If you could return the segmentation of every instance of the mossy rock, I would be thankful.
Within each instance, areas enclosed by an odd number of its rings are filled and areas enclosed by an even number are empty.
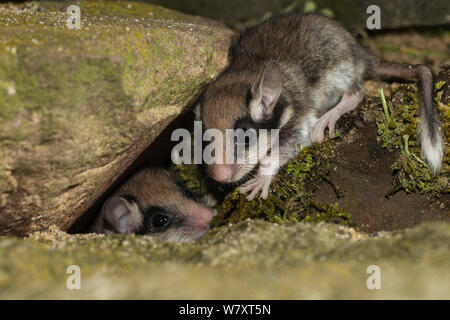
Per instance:
[[[154,139],[161,131],[227,63],[230,40],[233,34],[229,29],[206,19],[190,16],[157,6],[130,2],[71,1],[81,8],[81,30],[71,30],[66,26],[68,2],[34,2],[17,5],[7,4],[0,6],[0,123],[0,234],[24,235],[54,224],[65,230],[90,206]]]
[[[33,234],[29,239],[0,238],[0,298],[127,299],[326,299],[432,299],[447,298],[450,293],[450,223],[423,224],[414,228],[392,233],[385,232],[373,237],[347,227],[328,224],[310,224],[288,223],[282,225],[256,220],[249,220],[232,225],[211,230],[202,240],[195,244],[164,243],[147,236],[118,235],[108,237],[96,235],[68,235],[53,227],[49,232]],[[66,271],[71,264],[80,267],[81,290],[69,290],[65,284],[70,275]],[[368,266],[377,265],[381,272],[381,290],[369,290],[367,286]]]

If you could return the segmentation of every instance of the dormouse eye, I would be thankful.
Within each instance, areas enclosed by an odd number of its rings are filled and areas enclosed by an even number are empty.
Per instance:
[[[153,217],[152,218],[151,222],[152,226],[152,229],[159,230],[165,228],[170,225],[171,221],[171,219],[169,216],[161,214],[157,214]]]
[[[151,207],[146,211],[144,225],[147,232],[153,233],[162,232],[166,230],[174,222],[173,217],[162,209],[157,207]]]

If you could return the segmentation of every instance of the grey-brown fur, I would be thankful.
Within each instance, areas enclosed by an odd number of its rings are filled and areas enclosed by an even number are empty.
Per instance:
[[[298,145],[307,146],[314,142],[322,142],[324,129],[328,126],[332,135],[335,122],[342,114],[356,108],[365,93],[362,86],[364,79],[389,76],[395,76],[410,80],[419,79],[419,86],[421,90],[421,141],[425,156],[433,172],[439,172],[443,149],[443,143],[438,114],[431,98],[432,74],[426,66],[411,66],[382,62],[372,56],[363,49],[349,32],[334,20],[318,15],[308,15],[294,14],[274,18],[244,32],[232,52],[232,59],[228,68],[212,83],[205,90],[197,113],[203,122],[205,129],[216,128],[224,132],[244,123],[255,128],[280,128],[280,167],[298,153]],[[252,177],[248,175],[252,168],[248,166],[223,169],[233,171],[233,177],[223,182],[243,182]],[[270,177],[263,182],[258,176],[247,182],[244,192],[259,189],[265,198]],[[255,89],[261,85],[268,94],[262,98],[255,99]],[[281,76],[281,94],[277,96],[276,77]],[[264,100],[275,102],[273,107],[265,106]],[[214,176],[214,166],[210,166],[208,171]],[[261,80],[264,71],[268,73],[267,79]],[[254,191],[249,197],[255,197]],[[392,67],[397,71],[392,74]]]

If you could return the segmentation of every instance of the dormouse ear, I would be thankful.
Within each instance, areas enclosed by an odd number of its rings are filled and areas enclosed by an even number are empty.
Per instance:
[[[142,224],[142,218],[136,204],[132,203],[125,199],[120,197],[110,197],[105,203],[103,207],[103,217],[106,222],[113,227],[115,232],[125,234],[130,234],[137,231]]]
[[[250,110],[252,119],[256,121],[262,120],[271,116],[282,91],[282,80],[280,66],[274,62],[270,62],[265,65],[264,69],[259,79],[252,87],[252,99],[250,103]]]

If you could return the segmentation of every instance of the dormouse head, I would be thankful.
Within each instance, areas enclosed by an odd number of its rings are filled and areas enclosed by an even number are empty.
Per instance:
[[[229,71],[224,73],[214,82],[207,87],[195,111],[197,120],[202,121],[203,129],[205,133],[210,129],[215,129],[221,132],[224,140],[222,144],[222,151],[219,155],[215,155],[216,162],[207,165],[207,172],[215,180],[222,183],[238,183],[257,167],[261,160],[270,153],[272,144],[271,139],[271,129],[279,129],[287,122],[285,114],[286,104],[282,96],[283,85],[281,69],[277,63],[271,62],[266,64],[255,73]],[[229,128],[233,130],[234,136],[226,133]],[[233,157],[228,153],[233,149]]]
[[[150,235],[166,241],[179,242],[190,242],[201,238],[207,231],[213,216],[213,211],[209,208],[193,199],[182,189],[176,184],[165,170],[145,169],[138,172],[123,184],[104,204],[99,218],[102,225],[102,232],[108,234],[117,233],[128,234],[132,233]]]

